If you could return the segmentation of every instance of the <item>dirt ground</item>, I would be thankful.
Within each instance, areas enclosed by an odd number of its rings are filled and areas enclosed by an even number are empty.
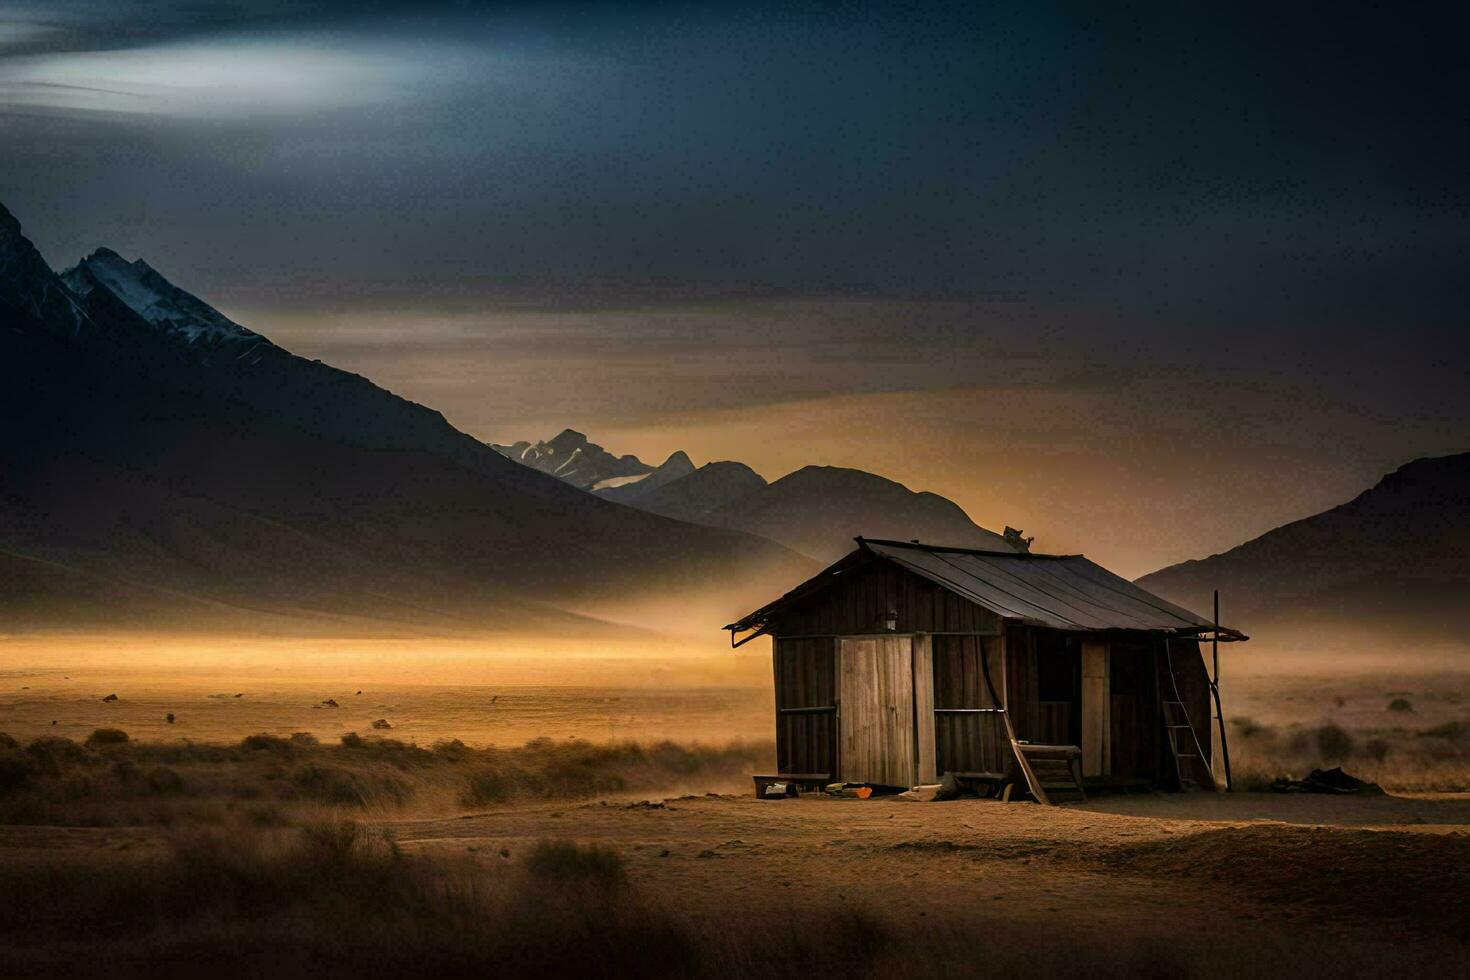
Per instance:
[[[448,819],[395,822],[388,829],[403,848],[469,853],[489,862],[512,861],[535,841],[548,838],[599,842],[623,853],[639,886],[682,914],[713,924],[733,908],[762,913],[776,929],[788,911],[846,903],[898,922],[925,922],[927,928],[983,923],[998,936],[1058,929],[1087,944],[1156,945],[1238,973],[1269,973],[1285,951],[1318,945],[1331,952],[1320,973],[1351,972],[1350,964],[1393,963],[1406,970],[1470,972],[1463,898],[1470,890],[1470,796],[1423,798],[1196,794],[1122,797],[1056,808],[972,799],[940,803],[810,797],[775,802],[731,795],[683,798],[646,804],[604,801],[584,805],[521,807]]]

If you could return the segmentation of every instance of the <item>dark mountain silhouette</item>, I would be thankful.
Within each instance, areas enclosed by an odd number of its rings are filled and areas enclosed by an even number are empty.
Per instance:
[[[761,491],[768,485],[764,478],[743,463],[728,461],[710,463],[683,477],[655,489],[637,498],[636,507],[678,520],[696,523],[710,523],[720,511],[746,496]]]
[[[0,465],[0,602],[9,623],[143,622],[170,625],[186,614],[209,624],[255,615],[509,627],[570,626],[580,621],[555,607],[583,606],[703,580],[725,581],[745,602],[810,571],[811,564],[767,541],[619,507],[513,462],[447,424],[441,416],[346,372],[294,356],[180,291],[144,264],[99,251],[66,274],[75,291],[51,271],[9,213],[0,208]]]
[[[935,493],[911,491],[901,484],[862,470],[810,465],[769,484],[746,464],[726,460],[695,469],[687,454],[676,452],[661,466],[649,474],[595,490],[598,495],[652,513],[687,522],[747,532],[764,537],[823,562],[835,560],[850,550],[857,535],[1005,551],[1028,550],[1029,542],[1014,531],[1002,536],[976,525],[957,504]],[[571,433],[584,443],[586,437]]]
[[[711,524],[761,535],[824,562],[835,560],[852,549],[854,536],[860,535],[1004,551],[1016,550],[1004,537],[974,524],[959,506],[938,494],[911,491],[901,484],[860,470],[810,465],[712,511],[705,520]]]
[[[1470,453],[1411,461],[1351,501],[1314,516],[1278,528],[1226,552],[1162,569],[1138,580],[1142,586],[1189,608],[1209,609],[1212,590],[1219,588],[1231,622],[1249,629],[1263,625],[1409,630],[1416,634],[1462,639],[1461,621],[1470,590]]]

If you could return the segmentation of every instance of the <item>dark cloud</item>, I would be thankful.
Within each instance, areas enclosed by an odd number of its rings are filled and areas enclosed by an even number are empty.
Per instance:
[[[1350,453],[1356,424],[1373,460],[1460,448],[1446,432],[1470,431],[1467,135],[1463,8],[1083,4],[1059,7],[782,5],[98,4],[11,10],[0,27],[0,152],[5,200],[57,265],[105,244],[148,262],[270,334],[276,317],[293,344],[377,374],[420,362],[426,401],[445,393],[483,435],[514,436],[516,403],[535,399],[534,419],[550,421],[549,387],[517,388],[511,359],[545,375],[574,346],[578,419],[720,409],[731,402],[949,388],[1000,372],[1015,387],[1127,393],[1163,378],[1200,392],[1180,408],[1193,438],[1228,425],[1256,435],[1330,417],[1333,452]],[[400,318],[368,339],[331,325],[358,315],[374,325]],[[492,414],[472,411],[477,386],[496,385]],[[416,377],[399,371],[392,382],[412,395]],[[531,323],[542,332],[505,334],[506,324]]]

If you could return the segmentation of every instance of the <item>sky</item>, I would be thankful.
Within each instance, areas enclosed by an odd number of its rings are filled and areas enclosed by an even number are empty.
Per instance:
[[[1022,526],[1047,551],[1083,551],[1130,576],[1214,551],[1346,499],[1414,456],[1470,450],[1468,95],[1460,8],[1335,5],[846,4],[92,3],[18,1],[0,9],[0,198],[58,269],[103,245],[137,258],[285,347],[367,375],[489,441],[537,439],[574,426],[616,452],[743,460],[771,479],[807,463],[859,466],[953,498],[985,526]]]

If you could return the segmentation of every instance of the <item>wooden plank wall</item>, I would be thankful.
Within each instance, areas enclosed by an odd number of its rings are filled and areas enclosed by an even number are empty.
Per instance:
[[[1082,772],[1085,777],[1105,775],[1109,772],[1111,765],[1109,706],[1109,643],[1103,640],[1083,639],[1081,647],[1082,677],[1081,702],[1081,729],[1079,743],[1082,753]]]
[[[911,637],[885,635],[881,636],[844,638],[838,641],[838,677],[841,778],[852,782],[868,782],[886,786],[909,787],[916,783],[913,683]]]
[[[1000,620],[994,614],[893,564],[875,559],[838,577],[831,585],[779,616],[768,631],[777,636],[874,634],[886,631],[885,620],[890,609],[898,612],[897,633],[1000,632]]]
[[[1037,667],[1034,636],[1030,628],[1018,625],[1007,625],[1005,646],[1006,658],[1005,668],[1007,705],[1012,725],[1021,740],[1044,741],[1039,709]]]
[[[836,773],[838,769],[836,657],[836,641],[832,639],[777,638],[773,650],[777,715],[776,734],[778,773]],[[831,708],[824,712],[783,712],[782,709],[802,709],[806,708]]]
[[[935,636],[930,638],[933,652],[934,709],[962,709],[991,708],[997,706],[986,687],[980,661],[982,654],[988,658],[992,681],[1000,692],[1004,683],[998,637]],[[937,710],[934,716],[936,770],[939,775],[945,772],[1005,772],[1010,762],[1010,746],[1000,714],[948,714]]]
[[[927,635],[917,635],[912,640],[914,708],[914,718],[916,745],[917,784],[932,784],[939,778],[936,766],[936,717],[934,713],[935,687],[933,668],[933,638]]]

